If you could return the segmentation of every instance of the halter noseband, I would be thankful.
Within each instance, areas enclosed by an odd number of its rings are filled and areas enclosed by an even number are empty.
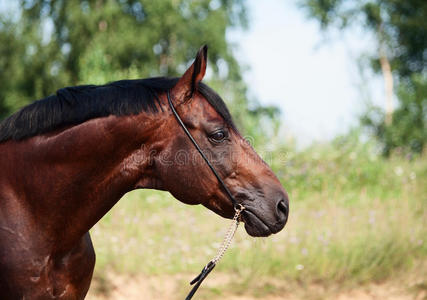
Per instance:
[[[189,131],[183,122],[176,110],[172,102],[170,95],[170,91],[168,89],[167,94],[167,98],[171,109],[175,117],[182,128],[191,141],[207,164],[215,176],[218,180],[223,189],[231,201],[232,204],[235,211],[235,214],[233,218],[233,223],[229,229],[217,255],[205,266],[200,274],[189,283],[191,284],[195,284],[193,288],[190,292],[186,298],[186,300],[190,300],[202,282],[213,269],[216,265],[216,264],[222,257],[229,246],[236,230],[239,224],[240,218],[240,213],[244,210],[244,206],[237,203],[237,202],[226,185],[206,156]]]

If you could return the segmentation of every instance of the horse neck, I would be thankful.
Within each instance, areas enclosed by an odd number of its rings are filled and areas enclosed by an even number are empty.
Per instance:
[[[16,174],[10,179],[11,186],[19,187],[19,191],[15,191],[19,202],[27,209],[27,213],[37,219],[37,225],[51,231],[48,235],[61,237],[68,233],[70,241],[77,239],[86,232],[127,192],[138,187],[156,188],[157,179],[154,173],[150,157],[161,150],[163,144],[160,140],[166,134],[158,134],[157,130],[162,130],[167,116],[161,113],[154,115],[143,113],[136,116],[117,117],[113,116],[91,120],[56,133],[36,137],[17,143],[9,142],[9,163],[1,162],[9,167],[8,174]]]

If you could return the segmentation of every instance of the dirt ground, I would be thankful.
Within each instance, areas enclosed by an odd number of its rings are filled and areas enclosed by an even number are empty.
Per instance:
[[[268,283],[259,283],[260,288],[255,287],[243,288],[239,285],[233,295],[229,291],[234,290],[232,284],[237,279],[225,274],[216,273],[205,281],[193,299],[201,299],[262,300],[319,300],[324,299],[351,300],[355,299],[366,300],[427,300],[427,282],[425,278],[416,280],[408,276],[379,284],[370,284],[354,287],[346,287],[334,286],[326,287],[318,285],[302,286],[290,286],[283,282],[278,282],[270,279]],[[155,299],[159,300],[174,299],[184,299],[186,294],[190,289],[188,282],[192,275],[166,275],[150,277],[140,276],[127,276],[110,274],[102,280],[98,278],[94,279],[92,286],[86,299],[91,300],[105,300],[109,299],[122,300],[136,300]]]

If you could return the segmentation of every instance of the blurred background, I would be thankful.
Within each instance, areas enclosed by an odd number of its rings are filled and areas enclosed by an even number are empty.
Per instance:
[[[120,79],[180,75],[192,61],[199,47],[206,43],[209,47],[208,73],[205,79],[226,101],[240,129],[260,154],[272,167],[289,193],[291,201],[290,219],[284,231],[268,238],[252,239],[240,228],[230,250],[199,291],[199,299],[427,299],[427,128],[427,2],[423,0],[248,0],[87,0],[0,0],[0,120],[28,103],[51,94],[61,87],[82,84],[101,84]],[[229,222],[201,207],[181,204],[167,193],[146,190],[128,193],[91,231],[97,255],[97,265],[88,299],[182,299],[189,289],[188,282],[216,252]]]

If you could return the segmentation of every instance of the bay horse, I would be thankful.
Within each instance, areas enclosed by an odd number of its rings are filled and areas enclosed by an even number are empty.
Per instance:
[[[174,117],[168,104],[168,94],[183,122],[210,160],[237,202],[245,207],[242,217],[247,233],[252,236],[267,236],[281,230],[287,221],[289,201],[286,192],[270,168],[256,153],[237,130],[226,106],[218,94],[202,82],[207,66],[207,47],[203,46],[192,64],[180,78],[152,78],[137,80],[124,80],[98,86],[91,85],[62,88],[53,95],[30,104],[0,123],[0,299],[84,299],[89,288],[95,263],[95,255],[89,231],[118,201],[126,193],[135,189],[154,189],[168,191],[177,199],[187,204],[201,204],[223,217],[233,217],[233,205]],[[183,152],[189,159],[184,162],[176,157],[178,153],[182,159]]]

